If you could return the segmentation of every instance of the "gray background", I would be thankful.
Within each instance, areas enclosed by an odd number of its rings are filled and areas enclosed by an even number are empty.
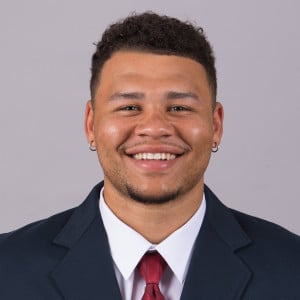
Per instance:
[[[89,96],[90,57],[94,50],[93,42],[97,41],[107,25],[133,11],[150,10],[193,21],[204,28],[216,51],[219,86],[218,98],[225,106],[225,130],[221,150],[213,156],[207,173],[206,182],[228,206],[274,221],[295,232],[300,234],[299,205],[299,158],[300,66],[299,1],[258,1],[199,1],[115,1],[29,0],[25,1],[1,0],[0,7],[0,78],[1,86],[0,133],[1,137],[0,160],[0,232],[7,231],[79,204],[95,183],[101,179],[102,173],[95,154],[88,151],[83,128],[84,105]]]

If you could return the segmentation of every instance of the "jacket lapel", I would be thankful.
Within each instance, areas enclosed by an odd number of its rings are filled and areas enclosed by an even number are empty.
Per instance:
[[[91,192],[84,203],[76,209],[68,222],[58,236],[54,240],[55,244],[68,248],[67,253],[62,261],[58,265],[52,273],[52,277],[56,285],[66,300],[78,300],[121,299],[121,297],[112,262],[107,238],[103,224],[100,216],[98,203],[100,190],[103,185],[97,185]]]
[[[106,299],[122,300],[115,274],[106,233],[99,212],[99,196],[102,183],[94,188],[82,205],[75,209],[72,216],[54,241],[54,244],[67,248],[67,253],[63,259],[53,271],[51,275],[58,289],[66,300],[93,300]],[[181,300],[195,299],[200,300],[217,300],[221,299],[234,300],[240,299],[251,276],[251,272],[238,256],[238,252],[244,247],[248,246],[251,242],[236,220],[231,211],[222,204],[206,186],[205,193],[207,201],[207,208],[205,218],[195,244],[190,266],[183,289]]]
[[[196,241],[189,269],[182,294],[181,300],[195,299],[200,300],[204,300],[208,299],[212,300],[227,299],[227,300],[240,299],[246,286],[251,276],[251,272],[238,256],[238,251],[242,248],[248,246],[251,242],[234,217],[231,211],[222,204],[206,186],[205,189],[205,194],[207,202],[207,211],[198,237]]]

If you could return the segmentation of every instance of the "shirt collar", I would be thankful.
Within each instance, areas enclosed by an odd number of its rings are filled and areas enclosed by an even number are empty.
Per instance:
[[[206,208],[206,202],[204,193],[203,195],[203,199],[199,208],[188,222],[174,232],[158,245],[153,245],[137,232],[120,220],[110,209],[105,202],[102,189],[100,193],[100,212],[108,238],[112,257],[115,264],[126,281],[128,279],[136,267],[143,255],[149,250],[157,250],[163,257],[179,281],[183,284],[190,261],[195,240],[202,224]]]

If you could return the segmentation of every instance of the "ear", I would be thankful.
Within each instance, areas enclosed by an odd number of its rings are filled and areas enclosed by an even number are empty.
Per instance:
[[[88,144],[93,143],[93,144],[95,143],[94,124],[94,113],[91,100],[89,100],[86,105],[85,114],[85,131],[87,139]]]
[[[221,140],[223,132],[223,126],[224,114],[224,110],[222,104],[218,102],[216,102],[215,108],[213,114],[213,142],[215,142],[219,145],[221,142]]]

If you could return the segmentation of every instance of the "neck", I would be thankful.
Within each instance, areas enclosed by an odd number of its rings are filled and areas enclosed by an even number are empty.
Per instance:
[[[171,234],[186,223],[194,214],[197,211],[201,204],[203,196],[203,182],[199,187],[175,199],[163,204],[146,204],[140,203],[119,194],[105,185],[104,194],[105,201],[108,206],[119,219],[139,233],[146,239],[153,244],[158,244],[168,237]]]

